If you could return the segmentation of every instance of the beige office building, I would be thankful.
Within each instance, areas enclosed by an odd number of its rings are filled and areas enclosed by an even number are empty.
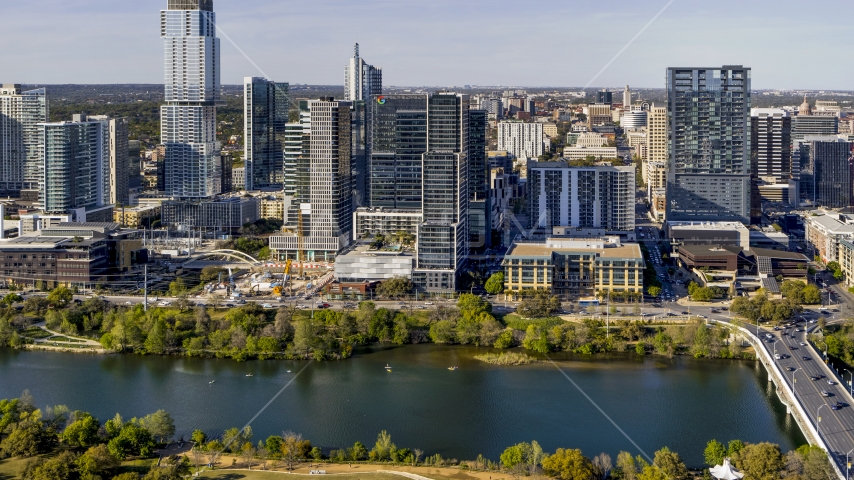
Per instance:
[[[667,161],[668,140],[667,133],[667,108],[664,106],[657,106],[653,103],[647,116],[646,140],[647,144],[647,160],[658,162],[663,162]]]

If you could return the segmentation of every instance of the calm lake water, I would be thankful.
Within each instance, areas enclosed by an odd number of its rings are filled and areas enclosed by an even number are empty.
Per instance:
[[[442,454],[445,458],[474,459],[479,453],[496,460],[505,447],[521,441],[537,440],[545,449],[579,448],[590,457],[604,451],[614,458],[620,450],[640,453],[551,363],[503,368],[480,363],[471,357],[487,350],[456,346],[416,345],[401,347],[378,347],[359,350],[353,359],[336,362],[256,361],[240,363],[231,360],[125,355],[100,356],[0,349],[0,398],[18,397],[25,388],[35,397],[38,407],[59,404],[90,412],[103,421],[120,412],[126,419],[166,408],[175,418],[179,434],[187,438],[194,428],[214,434],[233,426],[242,427],[290,381],[294,381],[251,423],[256,440],[291,429],[326,449],[347,446],[358,440],[371,447],[379,430],[389,430],[396,445]],[[754,362],[620,355],[584,357],[566,354],[552,356],[564,370],[649,456],[664,444],[679,452],[689,466],[702,466],[702,450],[710,438],[776,442],[785,451],[807,442],[778,400],[763,368]]]

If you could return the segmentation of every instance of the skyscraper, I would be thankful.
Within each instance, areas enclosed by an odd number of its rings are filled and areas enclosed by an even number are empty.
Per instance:
[[[106,124],[109,140],[109,188],[110,194],[108,203],[115,205],[129,205],[129,178],[131,174],[128,141],[129,132],[127,118],[114,118],[104,115],[85,117],[90,121],[100,121]]]
[[[627,109],[631,106],[631,93],[630,89],[628,85],[626,85],[623,94],[623,107]]]
[[[456,275],[467,259],[469,244],[468,204],[469,107],[469,95],[449,93],[438,93],[430,96],[428,111],[428,150],[423,156],[422,209],[423,223],[418,226],[417,234],[416,261],[412,280],[417,289],[429,291],[452,292],[456,289]]]
[[[77,221],[86,221],[86,212],[108,206],[110,201],[110,134],[108,121],[90,120],[81,115],[72,122],[44,123],[40,124],[41,147],[44,161],[42,187],[39,192],[39,203],[45,212],[51,214],[61,214],[74,213]]]
[[[22,92],[19,84],[5,84],[0,87],[0,190],[10,193],[16,193],[23,189],[37,189],[42,178],[42,168],[41,153],[38,147],[40,135],[39,123],[48,122],[48,106],[45,88]]]
[[[488,112],[484,110],[469,110],[469,140],[468,144],[469,152],[468,156],[469,166],[468,179],[469,201],[469,221],[470,245],[471,249],[486,247],[490,242],[490,217],[488,213],[490,209],[489,205],[487,137],[488,129]]]
[[[220,50],[219,39],[215,36],[216,22],[212,0],[168,0],[167,9],[161,11],[161,37],[164,41],[165,65],[165,103],[161,108],[161,141],[165,146],[164,171],[164,190],[167,195],[184,198],[201,198],[213,196],[221,192],[220,145],[216,138],[216,106],[220,100]]]
[[[283,160],[285,143],[285,126],[288,121],[289,105],[289,83],[277,83],[260,77],[245,77],[244,82],[244,133],[245,185],[246,190],[283,184],[284,170]]]
[[[367,101],[374,96],[382,94],[382,70],[366,63],[364,59],[359,56],[359,45],[357,42],[354,47],[354,57],[350,59],[348,64],[345,68],[345,99],[350,101],[359,100]]]
[[[785,110],[779,109],[759,109],[753,108],[751,112],[751,162],[754,176],[768,183],[787,183],[792,179],[798,179],[798,166],[793,163],[791,129],[791,118]]]
[[[667,73],[669,140],[669,158],[667,204],[667,220],[733,220],[748,224],[750,212],[750,69],[739,65],[725,66],[718,68],[668,68]]]
[[[802,175],[802,197],[815,205],[833,208],[842,208],[850,206],[854,203],[852,196],[852,161],[852,144],[841,140],[835,141],[808,141],[800,144],[800,154],[807,159]]]
[[[352,123],[351,102],[328,99],[301,101],[300,124],[288,124],[285,145],[286,171],[293,171],[295,179],[293,186],[285,186],[285,227],[289,233],[270,237],[270,247],[282,257],[296,258],[302,261],[321,261],[332,260],[336,253],[350,244],[352,220],[351,127]]]

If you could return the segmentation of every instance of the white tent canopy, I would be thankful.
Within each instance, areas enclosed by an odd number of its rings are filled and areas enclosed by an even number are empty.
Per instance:
[[[736,470],[731,466],[729,458],[724,458],[723,465],[717,465],[714,467],[709,469],[710,474],[714,477],[720,480],[740,480],[745,475]]]

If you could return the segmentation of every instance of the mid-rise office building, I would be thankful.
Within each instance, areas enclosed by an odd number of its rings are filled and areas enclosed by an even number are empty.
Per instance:
[[[164,42],[165,70],[165,103],[161,108],[161,141],[165,146],[163,165],[164,190],[167,195],[185,198],[202,198],[212,196],[222,192],[220,166],[220,144],[216,138],[216,107],[220,100],[220,45],[216,33],[216,21],[212,0],[168,0],[167,9],[161,11],[161,24],[160,35]]]
[[[768,182],[777,183],[788,183],[790,179],[798,179],[798,166],[793,161],[791,135],[791,118],[785,110],[779,109],[761,109],[753,108],[751,112],[751,160],[754,175]]]
[[[854,199],[852,195],[852,165],[854,161],[852,157],[852,143],[840,141],[811,141],[800,144],[800,157],[807,159],[801,174],[801,188],[802,196],[813,204],[831,208],[842,208],[851,206]]]
[[[751,191],[750,182],[750,69],[739,65],[713,68],[668,68],[667,75],[669,138],[667,220],[736,220],[747,224],[750,220]]]
[[[543,143],[543,128],[541,123],[530,123],[515,121],[503,121],[498,123],[498,150],[503,150],[508,152],[518,158],[531,158],[536,159],[543,154],[544,150]]]
[[[86,213],[110,209],[110,134],[108,122],[96,120],[89,121],[83,116],[76,116],[77,121],[40,124],[41,132],[41,147],[43,154],[43,170],[44,176],[39,183],[39,205],[44,212],[51,214],[73,214],[76,221],[96,221]],[[112,211],[105,213],[105,221],[112,221]]]
[[[162,224],[171,227],[188,227],[204,229],[209,229],[216,233],[234,234],[245,224],[257,221],[260,217],[260,199],[256,197],[222,197],[198,200],[194,199],[174,200],[163,201],[161,205],[161,212]]]
[[[592,130],[594,126],[601,125],[613,125],[613,118],[610,103],[597,103],[588,105],[587,110],[587,124],[588,130]]]
[[[553,227],[568,226],[584,229],[600,229],[610,232],[630,232],[634,230],[635,222],[635,166],[609,167],[602,166],[588,167],[572,167],[563,162],[537,162],[528,164],[527,181],[527,202],[531,227],[542,228],[548,233],[552,232]]]
[[[604,89],[596,92],[596,103],[601,104],[606,104],[610,106],[613,102],[613,93],[607,90],[608,89]]]
[[[130,154],[128,137],[129,133],[127,118],[112,118],[105,115],[89,116],[81,115],[75,117],[75,121],[99,121],[105,123],[109,137],[109,188],[110,194],[109,203],[115,205],[128,205],[130,201],[129,194],[129,178],[132,174],[130,164]]]
[[[285,126],[288,122],[289,106],[289,83],[279,83],[257,77],[245,77],[244,82],[244,158],[246,172],[245,189],[252,190],[265,187],[283,185],[284,179]]]
[[[39,148],[40,140],[40,123],[48,122],[48,104],[45,88],[22,92],[20,84],[2,84],[0,88],[0,190],[10,194],[15,194],[23,189],[37,189],[42,175],[42,156]]]
[[[835,116],[822,116],[804,115],[800,114],[792,118],[792,142],[796,145],[804,141],[805,137],[819,135],[838,135],[839,118]]]

